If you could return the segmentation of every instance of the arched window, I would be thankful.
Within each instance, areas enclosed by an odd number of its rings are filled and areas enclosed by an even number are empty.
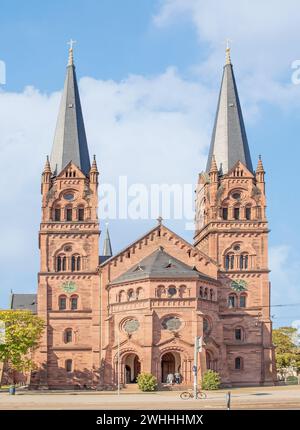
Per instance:
[[[203,287],[200,287],[199,292],[200,297],[203,298]]]
[[[233,270],[234,268],[234,255],[232,254],[227,254],[225,257],[225,269],[228,270]]]
[[[60,221],[61,219],[61,211],[60,207],[56,207],[54,210],[54,221]]]
[[[248,206],[246,207],[245,208],[245,216],[246,220],[251,220],[251,208],[252,207]]]
[[[78,308],[78,296],[74,295],[72,297],[71,295],[70,302],[70,306],[71,310],[77,310]]]
[[[204,299],[208,299],[208,290],[206,287],[204,290]]]
[[[213,289],[210,289],[210,300],[213,301],[214,297],[214,293]]]
[[[59,255],[56,260],[56,271],[58,272],[62,271],[66,271],[66,256],[62,255]]]
[[[247,303],[246,302],[246,298],[247,298],[246,294],[241,294],[240,296],[239,305],[240,307],[245,308]]]
[[[130,301],[134,300],[134,291],[133,289],[129,289],[127,293],[127,297],[128,301]]]
[[[67,328],[65,331],[64,335],[64,339],[65,343],[71,343],[73,340],[73,332],[71,328]]]
[[[236,357],[235,360],[235,369],[237,370],[241,370],[243,367],[243,359],[240,357]]]
[[[67,299],[66,296],[63,295],[59,297],[59,310],[66,310]]]
[[[81,269],[81,257],[77,255],[73,255],[71,259],[71,268],[72,272],[75,271],[80,271]]]
[[[240,341],[244,340],[243,339],[243,329],[241,327],[237,327],[234,332],[235,340]]]
[[[228,220],[228,209],[227,207],[223,207],[222,210],[222,219],[224,220]]]
[[[72,372],[72,368],[73,366],[72,361],[71,359],[67,359],[65,362],[65,368],[67,372]]]
[[[138,287],[136,291],[136,298],[137,300],[140,299],[144,298],[144,291],[142,287]]]
[[[234,207],[234,214],[233,212],[234,218],[235,220],[239,220],[240,216],[240,208],[238,207]]]
[[[125,302],[126,300],[126,294],[124,290],[123,290],[119,292],[119,302]]]
[[[240,255],[240,269],[246,269],[244,270],[248,269],[248,256],[247,254],[244,254]]]
[[[230,294],[228,298],[228,306],[229,308],[233,308],[236,307],[236,296],[234,294]]]
[[[72,221],[72,208],[73,207],[70,206],[66,207],[66,211],[65,216],[66,221]]]
[[[79,207],[78,210],[78,221],[84,221],[84,207]]]

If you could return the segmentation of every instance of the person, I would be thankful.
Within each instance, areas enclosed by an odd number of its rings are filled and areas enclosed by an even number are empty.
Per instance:
[[[167,383],[170,385],[172,385],[174,380],[174,375],[171,373],[167,375]]]
[[[174,376],[175,376],[175,384],[180,384],[181,380],[181,376],[179,372],[176,372]]]

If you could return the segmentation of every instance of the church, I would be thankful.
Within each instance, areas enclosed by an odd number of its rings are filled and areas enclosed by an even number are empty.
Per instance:
[[[220,373],[223,386],[272,384],[275,380],[274,349],[272,343],[272,323],[270,317],[270,289],[268,259],[268,223],[266,214],[265,172],[261,158],[253,169],[229,48],[226,51],[226,58],[206,169],[199,175],[196,193],[195,239],[190,243],[168,228],[160,217],[152,229],[113,256],[108,229],[105,233],[104,255],[99,255],[99,239],[104,221],[97,217],[99,177],[96,157],[90,158],[71,45],[52,150],[42,173],[42,216],[39,233],[40,269],[38,276],[37,313],[46,323],[46,329],[34,358],[39,367],[31,374],[31,387],[36,388],[82,388],[115,389],[119,381],[122,387],[135,382],[139,372],[153,373],[161,388],[166,382],[168,373],[179,373],[181,385],[187,387],[193,385],[194,344],[196,335],[202,338],[202,345],[198,361],[199,381],[208,368]]]

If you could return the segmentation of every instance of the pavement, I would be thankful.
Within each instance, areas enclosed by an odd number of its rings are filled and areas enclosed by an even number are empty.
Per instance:
[[[234,388],[225,390],[211,391],[206,392],[208,398],[204,400],[193,400],[195,399],[183,400],[180,397],[180,392],[175,391],[171,392],[162,391],[151,393],[129,393],[123,392],[119,395],[115,392],[80,392],[76,391],[70,392],[42,392],[18,391],[14,397],[6,393],[0,393],[0,410],[80,410],[84,409],[97,410],[113,410],[117,409],[152,410],[160,409],[169,410],[175,409],[186,410],[192,409],[209,410],[222,410],[226,409],[226,393],[231,390],[231,409],[282,409],[295,409],[300,410],[300,386],[276,386],[274,387],[256,387]]]

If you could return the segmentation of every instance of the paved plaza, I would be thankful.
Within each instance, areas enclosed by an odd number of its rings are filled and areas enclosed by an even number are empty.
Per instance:
[[[226,409],[226,394],[228,390],[221,390],[214,392],[207,392],[207,400],[181,400],[178,392],[133,393],[126,393],[124,392],[119,395],[114,392],[107,393],[101,392],[97,393],[93,392],[25,392],[18,392],[15,396],[11,396],[7,393],[0,393],[0,409],[20,410],[29,409],[65,410],[90,409],[94,410],[127,409],[147,410],[164,409],[168,410],[177,409],[196,409],[205,410],[209,409],[216,410]],[[300,386],[285,386],[281,387],[258,387],[231,389],[232,409],[300,409]]]

